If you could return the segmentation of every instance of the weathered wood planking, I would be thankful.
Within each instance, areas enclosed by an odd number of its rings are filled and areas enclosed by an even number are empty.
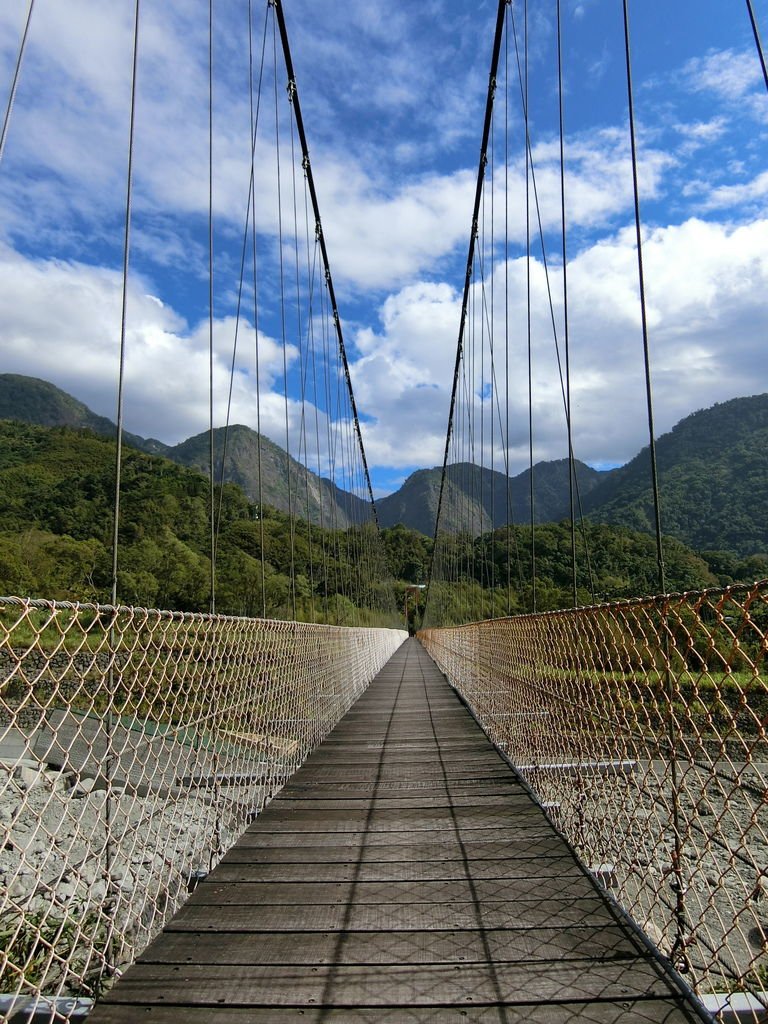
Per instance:
[[[418,643],[406,642],[324,744],[319,747],[137,962],[98,1005],[90,1019],[96,1024],[125,1024],[143,1018],[158,1024],[279,1024],[296,1020],[334,1024],[468,1024],[576,1024],[679,1024],[703,1019],[574,857],[457,698]]]

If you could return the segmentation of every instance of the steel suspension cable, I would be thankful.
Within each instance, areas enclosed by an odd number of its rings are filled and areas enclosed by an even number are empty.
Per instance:
[[[565,191],[564,92],[562,62],[562,31],[561,0],[556,0],[559,134],[560,187],[563,293],[563,312],[565,379],[565,406],[568,453],[569,499],[569,511],[572,567],[572,596],[574,609],[578,603],[576,545],[574,495],[574,479],[575,471],[573,449],[570,359],[570,330],[568,309],[566,200]]]
[[[510,445],[509,416],[509,224],[509,62],[509,28],[506,22],[504,35],[505,57],[504,80],[504,223],[505,305],[505,454],[506,492],[505,496],[506,514],[506,538],[507,558],[506,562],[507,608],[507,615],[511,615],[511,575],[509,554],[510,548],[512,507],[510,487],[509,451]]]
[[[118,569],[120,510],[122,475],[122,450],[124,427],[124,385],[126,354],[127,312],[133,192],[133,175],[135,128],[137,99],[138,59],[140,16],[140,0],[135,0],[133,34],[133,43],[126,183],[121,291],[121,314],[117,394],[114,503],[113,508],[111,604],[116,607],[118,601]]]
[[[253,63],[252,40],[252,13],[251,4],[249,0],[248,11],[249,55],[249,87],[250,109],[249,123],[250,151],[250,169],[238,282],[234,331],[228,392],[219,477],[219,498],[216,518],[215,535],[215,554],[217,554],[223,508],[225,471],[230,435],[231,413],[238,343],[241,321],[246,262],[255,177],[255,150],[257,140],[267,32],[267,17],[265,16],[257,99],[255,112],[253,106],[253,86],[252,79]],[[259,435],[258,442],[259,451],[261,442]]]
[[[657,558],[658,582],[661,594],[666,592],[666,581],[662,535],[659,486],[658,481],[653,404],[653,397],[644,267],[636,137],[631,58],[628,0],[623,0],[623,11],[626,75],[628,102],[635,228],[642,339],[651,476]]]
[[[755,42],[767,91],[768,89],[768,67],[766,63],[766,59],[753,7],[752,0],[746,0],[748,12]]]
[[[272,51],[274,74],[275,149],[277,194],[278,246],[281,342],[283,373],[284,424],[285,430],[285,463],[286,473],[291,564],[290,581],[290,592],[292,615],[296,619],[296,601],[295,578],[293,570],[295,531],[291,481],[291,466],[288,391],[286,295],[283,242],[282,191],[282,176],[280,150],[280,132],[277,67],[277,27],[275,18],[273,25]],[[291,82],[289,77],[289,95],[290,97]]]
[[[21,68],[26,48],[35,0],[29,0],[29,5],[16,60],[7,104],[0,133],[0,163],[2,161],[10,123],[11,116],[16,96]]]
[[[340,354],[353,418],[356,437],[365,474],[366,483],[374,520],[378,526],[378,518],[362,436],[357,408],[352,386],[351,376],[330,267],[310,158],[297,87],[296,80],[281,0],[270,0],[274,5],[279,29],[290,88],[292,92],[294,115],[306,173],[315,221],[317,237],[320,247]]]
[[[256,205],[255,188],[251,187],[250,211],[252,246],[255,362],[256,390],[258,499],[259,537],[262,617],[266,618],[265,535],[264,529],[261,414],[260,376],[258,251],[256,224]],[[253,26],[252,0],[248,0],[249,45],[248,49],[249,71],[249,109],[251,126],[255,123],[254,98]],[[267,17],[265,16],[262,52],[262,70],[266,45]],[[251,162],[251,177],[253,180],[255,151],[252,147]],[[260,72],[259,91],[260,97],[262,77]]]
[[[211,614],[215,614],[216,594],[216,533],[215,510],[215,463],[214,440],[214,223],[213,202],[214,194],[213,151],[214,147],[213,124],[213,97],[214,38],[213,25],[214,1],[209,0],[208,11],[208,200],[208,255],[209,345],[209,506],[210,528],[210,599],[209,606]]]
[[[454,422],[454,416],[462,357],[469,299],[471,286],[477,228],[485,174],[486,158],[492,118],[497,75],[507,6],[512,0],[499,0],[495,29],[487,94],[471,228],[462,299],[455,361],[442,470],[436,515],[432,557],[425,600],[425,615],[429,605],[434,559],[434,552],[437,548],[449,454]]]
[[[137,99],[138,64],[140,17],[140,0],[135,0],[133,26],[130,103],[126,181],[121,289],[121,313],[117,397],[112,550],[111,604],[114,609],[118,604],[118,567],[122,477],[122,447],[124,428],[124,385],[126,353],[128,287],[132,214],[134,149]],[[106,875],[109,880],[113,869],[114,852],[111,837],[111,828],[113,812],[113,789],[115,762],[113,743],[114,739],[115,717],[112,711],[117,680],[114,666],[110,665],[107,678],[108,689],[111,697],[105,720],[106,755],[104,761],[104,771],[107,782],[104,808],[107,839],[104,846]],[[114,958],[114,936],[111,931],[107,940],[110,957]],[[114,642],[114,620],[109,633]]]
[[[628,0],[623,0],[623,24],[634,208],[638,276],[649,445],[650,467],[653,497],[658,580],[661,595],[666,595],[666,585],[654,424],[652,380],[643,258],[634,101]],[[677,759],[678,731],[675,724],[675,717],[671,715],[667,723],[673,832],[672,867],[675,883],[675,922],[676,934],[671,953],[672,963],[679,962],[684,970],[687,965],[686,942],[685,896],[686,886],[683,873],[683,853],[681,835],[682,814],[680,806],[680,783]],[[669,631],[667,623],[668,605],[666,597],[662,597],[660,609],[660,641],[664,658],[663,677],[670,705],[674,707],[675,691],[670,666]]]
[[[536,578],[535,500],[533,452],[533,404],[532,381],[532,329],[531,306],[531,242],[530,219],[530,149],[528,144],[529,134],[529,73],[528,0],[524,1],[524,63],[525,71],[523,95],[525,144],[525,158],[526,236],[526,282],[527,356],[527,367],[529,430],[529,490],[530,512],[531,610],[534,614],[537,609]],[[515,42],[517,47],[517,40],[515,31]]]
[[[493,425],[494,399],[500,434],[503,438],[504,432],[499,393],[498,381],[495,364],[495,355],[493,345],[493,318],[492,311],[486,301],[486,291],[485,284],[486,276],[481,257],[479,258],[481,302],[483,322],[488,330],[490,342],[490,353],[491,421]],[[514,513],[511,503],[511,494],[508,450],[504,450],[504,463],[507,482],[507,525],[511,530],[514,526]],[[510,549],[514,546],[519,579],[522,583],[522,577],[516,532],[512,529],[512,543],[508,539],[507,546],[508,556]],[[507,395],[507,424],[509,412]],[[509,577],[509,556],[507,562]],[[493,500],[490,507],[495,508]],[[491,476],[492,484],[495,477]],[[508,308],[508,299],[505,304]]]
[[[565,380],[558,336],[547,252],[546,248],[536,174],[528,125],[526,90],[521,64],[514,12],[512,18],[520,91],[523,98],[524,116],[526,128],[526,153],[536,212],[539,239],[548,300],[549,317],[552,329],[563,407],[567,419],[568,404],[565,386]],[[594,580],[588,541],[584,520],[578,477],[574,474],[574,487],[585,548],[587,567],[593,603],[595,603]],[[532,406],[530,388],[529,390],[529,444],[532,444],[531,412]],[[530,321],[530,288],[528,300],[529,310],[528,316]],[[571,457],[572,447],[569,451],[569,460]],[[530,257],[528,261],[530,267]]]

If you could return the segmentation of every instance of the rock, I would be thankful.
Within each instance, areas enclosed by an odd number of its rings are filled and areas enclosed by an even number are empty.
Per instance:
[[[57,770],[47,770],[45,774],[47,784],[53,792],[64,792],[68,790],[69,786],[69,781],[67,776],[63,771]]]
[[[10,897],[20,903],[25,903],[33,896],[35,884],[35,880],[33,875],[25,873],[18,873],[8,887],[8,893]]]
[[[27,792],[45,784],[47,780],[47,773],[42,765],[37,763],[36,767],[26,766],[19,766],[13,774],[16,779]]]
[[[128,875],[130,875],[129,866],[125,861],[116,860],[112,865],[110,873],[110,876],[113,882],[119,882]]]
[[[80,864],[77,870],[78,875],[82,883],[90,887],[101,874],[101,868],[97,863],[95,858],[90,858]]]
[[[108,890],[107,881],[103,878],[98,878],[88,887],[88,899],[92,904],[100,906],[106,898]]]
[[[80,777],[75,783],[72,790],[72,795],[76,797],[86,795],[90,793],[94,790],[97,781],[93,778],[85,777]]]

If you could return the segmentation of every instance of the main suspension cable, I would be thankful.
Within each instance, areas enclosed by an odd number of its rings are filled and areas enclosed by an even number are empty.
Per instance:
[[[126,183],[121,291],[121,314],[117,398],[112,550],[111,605],[116,606],[118,602],[118,567],[120,511],[122,476],[122,450],[124,427],[124,387],[126,348],[128,285],[132,212],[134,147],[137,98],[138,60],[140,14],[140,0],[135,0],[133,34],[133,43]]]
[[[753,7],[752,0],[746,0],[747,7],[756,46],[767,91],[768,89],[768,67],[766,63],[766,59]]]
[[[296,82],[295,75],[281,0],[270,0],[274,5],[281,39],[288,78],[292,96],[296,127],[301,148],[315,221],[317,239],[320,247],[340,356],[347,388],[357,442],[364,470],[364,474],[374,522],[378,525],[378,519],[369,470],[362,437],[358,412],[352,386],[351,376],[330,267],[308,147]]]
[[[10,123],[11,116],[15,100],[21,68],[28,38],[35,0],[30,0],[25,23],[14,68],[10,91],[2,126],[0,133],[0,163],[2,161]]]
[[[485,172],[502,38],[505,22],[506,7],[511,0],[499,0],[493,45],[479,162],[463,291],[456,353],[440,486],[436,514],[432,553],[425,600],[425,618],[429,606],[430,594],[442,512],[449,455],[454,423],[454,417],[462,358],[474,259],[475,248]]]

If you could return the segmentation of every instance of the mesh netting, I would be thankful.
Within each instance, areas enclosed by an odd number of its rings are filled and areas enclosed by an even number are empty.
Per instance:
[[[0,933],[3,1009],[45,995],[95,995],[131,962],[311,750],[330,731],[404,639],[400,630],[353,628],[0,598]]]
[[[766,812],[768,686],[763,675],[768,644],[768,581],[753,586],[613,604],[578,610],[516,617],[422,632],[421,640],[495,742],[517,768],[584,861],[702,996],[713,1006],[722,1005],[711,994],[747,993],[742,1003],[757,1014],[768,1002],[768,816]]]

